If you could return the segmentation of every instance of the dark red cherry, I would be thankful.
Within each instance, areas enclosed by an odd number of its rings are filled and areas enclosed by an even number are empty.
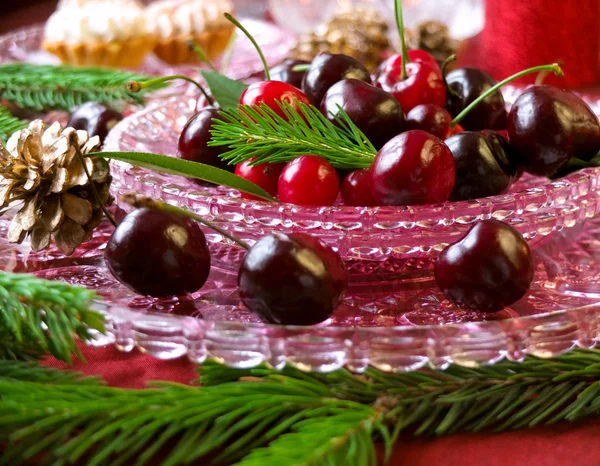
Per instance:
[[[273,196],[277,196],[278,186],[278,182],[280,174],[284,166],[284,164],[265,163],[257,165],[250,165],[254,161],[254,157],[236,166],[234,173],[239,176],[248,180],[256,184]],[[241,192],[242,199],[257,200],[261,200],[261,199],[246,193]]]
[[[325,160],[315,155],[303,155],[287,163],[280,175],[278,185],[279,198],[281,202],[309,206],[324,206],[333,205],[339,193],[339,180],[335,168]]]
[[[300,89],[302,84],[302,81],[307,71],[294,71],[294,67],[301,65],[307,65],[311,63],[307,61],[287,58],[281,63],[277,65],[270,70],[270,75],[272,80],[288,83]]]
[[[322,322],[331,316],[341,301],[347,288],[347,273],[344,263],[338,254],[320,239],[302,233],[274,233],[262,238],[248,250],[241,265],[238,276],[238,286],[240,297],[245,306],[269,323],[288,325],[313,325]]]
[[[264,81],[252,84],[243,92],[240,98],[240,104],[254,106],[263,104],[269,107],[278,115],[287,120],[286,116],[278,103],[285,101],[298,111],[299,107],[297,103],[310,104],[305,94],[297,88],[290,84],[278,81]]]
[[[587,161],[597,154],[600,149],[600,126],[597,117],[585,102],[573,93],[549,86],[535,86],[524,91],[515,102],[508,116],[508,128],[510,143],[515,149],[526,172],[541,176],[553,176],[566,165],[572,156]]]
[[[447,201],[453,189],[456,180],[454,158],[446,145],[439,138],[420,130],[411,130],[397,136],[387,143],[379,152],[372,163],[370,171],[372,196],[379,205],[409,205],[441,203]]]
[[[207,145],[212,136],[210,132],[213,126],[213,120],[218,120],[225,121],[218,110],[209,107],[195,114],[186,124],[183,129],[178,141],[178,155],[181,159],[202,163],[226,170],[233,171],[235,167],[220,159],[220,155],[228,150],[226,147],[211,147]]]
[[[467,131],[450,137],[444,141],[454,156],[456,167],[456,183],[450,197],[450,201],[459,201],[486,197],[500,194],[506,191],[517,178],[517,167],[516,156],[505,139],[493,130],[480,133]]]
[[[401,80],[402,70],[402,54],[394,54],[385,60],[379,67],[376,76],[376,82],[382,87],[391,87],[396,83]],[[442,73],[441,70],[437,62],[431,54],[423,50],[408,50],[408,54],[409,62],[422,63],[438,71],[441,77]]]
[[[406,125],[408,129],[419,129],[431,134],[443,140],[449,137],[455,130],[450,128],[450,123],[452,122],[452,118],[446,109],[437,105],[431,104],[421,104],[413,108],[406,116]]]
[[[109,270],[118,281],[139,294],[157,297],[186,294],[194,292],[201,288],[207,280],[210,270],[210,255],[204,234],[198,223],[185,217],[155,209],[143,208],[129,213],[117,227],[107,244],[105,252],[106,263]]]
[[[321,111],[330,121],[335,122],[340,108],[346,112],[350,119],[365,135],[378,150],[392,138],[404,130],[404,114],[400,105],[393,96],[383,90],[362,81],[351,79],[346,79],[335,84],[328,90],[323,99],[320,107]]]
[[[478,222],[460,241],[445,248],[440,254],[435,263],[435,277],[437,284],[446,297],[459,307],[484,312],[495,312],[513,304],[524,296],[528,291],[534,278],[534,264],[530,248],[522,236],[510,226],[497,220],[490,219]]]
[[[328,89],[338,82],[345,79],[356,79],[370,84],[371,80],[369,72],[364,65],[357,60],[349,56],[341,54],[320,53],[313,61],[303,80],[302,89],[313,106],[319,107]]]
[[[477,68],[462,68],[451,71],[446,77],[446,82],[450,89],[447,94],[446,107],[453,118],[456,116],[477,98],[487,91],[497,83],[492,77],[482,70]],[[466,130],[475,131],[486,129],[494,129],[501,130],[506,129],[507,121],[506,105],[501,92],[497,91],[487,97],[467,114],[461,122],[462,127]]]
[[[99,136],[102,143],[109,132],[117,123],[123,119],[123,115],[115,110],[110,109],[99,103],[95,102],[86,102],[73,111],[68,122],[67,126],[72,127],[78,130],[86,130],[90,136]]]
[[[341,193],[344,204],[350,206],[372,206],[376,205],[371,193],[371,177],[369,169],[360,169],[350,172],[345,178],[341,187]]]

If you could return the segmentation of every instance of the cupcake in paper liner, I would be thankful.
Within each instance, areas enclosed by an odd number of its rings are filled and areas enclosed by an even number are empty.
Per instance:
[[[156,42],[154,35],[150,33],[146,23],[143,7],[134,0],[62,0],[57,9],[47,21],[42,45],[44,49],[58,56],[64,64],[129,68],[140,66]]]
[[[155,54],[164,61],[170,64],[180,64],[198,62],[198,57],[189,47],[189,41],[194,40],[205,52],[210,59],[218,57],[226,48],[235,28],[222,14],[227,13],[233,13],[233,7],[230,1],[226,0],[160,0],[148,6],[146,14],[149,30],[158,36],[158,41],[154,49]]]

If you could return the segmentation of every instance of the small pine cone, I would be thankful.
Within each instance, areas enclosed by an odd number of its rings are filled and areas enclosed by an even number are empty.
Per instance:
[[[311,32],[301,37],[292,53],[292,57],[311,61],[319,52],[342,53],[351,56],[362,62],[368,68],[373,70],[382,62],[384,52],[390,47],[388,36],[388,25],[377,10],[369,9],[357,9],[344,12],[336,16],[325,25],[321,33]]]
[[[84,156],[100,147],[100,141],[97,136],[90,138],[86,132],[68,128],[64,129],[58,122],[48,127],[40,120],[34,120],[29,127],[12,134],[5,147],[0,144],[0,207],[4,210],[10,206],[22,205],[10,223],[7,235],[10,242],[20,243],[29,238],[33,250],[37,251],[48,248],[52,236],[60,252],[69,255],[83,242],[90,238],[93,231],[101,222],[103,213],[100,204],[111,205],[112,199],[109,190],[112,179],[107,161],[101,157],[89,158]],[[85,166],[99,195],[97,198],[83,165],[80,155],[84,157]]]
[[[414,29],[406,30],[405,35],[408,47],[412,49],[421,49],[428,52],[440,63],[444,62],[449,56],[457,52],[459,45],[459,41],[451,38],[449,32],[449,28],[445,25],[436,21],[427,21],[417,25]]]

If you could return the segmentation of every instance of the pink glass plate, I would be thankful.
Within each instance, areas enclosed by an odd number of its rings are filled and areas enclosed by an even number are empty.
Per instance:
[[[221,187],[200,187],[193,182],[180,177],[158,174],[123,163],[113,162],[114,185],[118,194],[133,189],[137,191],[195,211],[250,242],[272,231],[306,231],[325,239],[347,259],[377,261],[415,257],[435,256],[444,246],[462,236],[476,220],[493,217],[508,222],[519,230],[534,247],[553,233],[577,225],[594,216],[600,209],[598,198],[600,169],[586,169],[555,181],[526,175],[505,194],[477,200],[425,206],[385,207],[370,208],[338,206],[316,208],[277,203],[242,200],[237,191]],[[193,114],[194,102],[177,97],[149,107],[129,117],[117,125],[106,140],[105,149],[109,151],[140,151],[175,155],[178,136],[187,119]]]

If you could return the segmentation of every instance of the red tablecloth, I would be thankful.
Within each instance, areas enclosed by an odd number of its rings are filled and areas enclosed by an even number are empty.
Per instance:
[[[600,419],[591,419],[574,424],[564,423],[553,426],[496,434],[485,433],[475,434],[461,434],[437,439],[423,438],[405,438],[395,447],[391,466],[567,466],[600,466]],[[128,388],[141,388],[149,380],[165,380],[188,383],[196,378],[195,365],[183,358],[173,361],[160,361],[137,351],[127,354],[119,352],[112,347],[100,348],[83,347],[83,352],[87,360],[86,364],[78,362],[72,368],[88,375],[101,375],[112,386]],[[64,364],[50,358],[45,364],[59,368],[68,368]]]

